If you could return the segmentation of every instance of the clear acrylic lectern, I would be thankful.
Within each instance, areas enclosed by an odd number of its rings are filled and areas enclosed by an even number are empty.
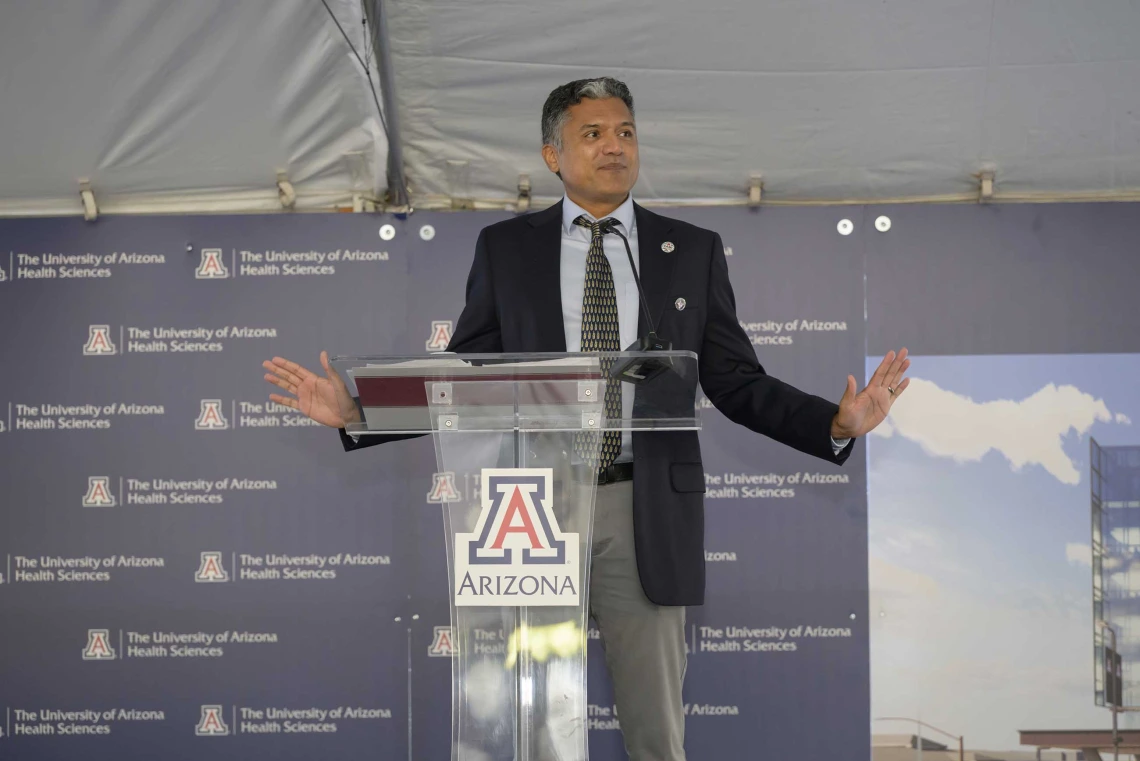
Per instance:
[[[593,506],[597,486],[596,461],[604,431],[694,430],[700,427],[695,405],[697,358],[691,351],[583,354],[448,354],[413,357],[336,357],[331,362],[357,401],[359,421],[345,428],[350,435],[430,433],[434,436],[438,470],[461,484],[469,477],[479,485],[469,502],[460,489],[443,493],[452,631],[458,653],[453,662],[452,707],[452,761],[587,761],[586,648]],[[607,382],[623,386],[622,418],[607,418],[603,409]],[[501,648],[486,646],[502,632]]]

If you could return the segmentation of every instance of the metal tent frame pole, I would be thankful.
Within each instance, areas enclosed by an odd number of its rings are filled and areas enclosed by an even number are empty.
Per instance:
[[[363,4],[371,32],[371,43],[379,71],[382,104],[386,118],[388,149],[387,162],[388,204],[395,207],[410,207],[404,166],[400,122],[391,52],[388,15],[383,0],[369,0]]]

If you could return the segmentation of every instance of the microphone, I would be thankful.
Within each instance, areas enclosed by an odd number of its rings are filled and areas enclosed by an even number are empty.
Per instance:
[[[623,242],[638,292],[641,309],[649,329],[648,333],[626,348],[625,352],[644,352],[667,351],[672,349],[672,343],[655,333],[655,326],[631,251],[627,237],[617,229],[618,222],[613,217],[602,220],[600,229],[603,236],[610,233],[617,235]],[[626,361],[614,364],[610,374],[633,383],[639,383],[650,379],[671,367],[671,358],[666,360],[651,358],[631,358]]]

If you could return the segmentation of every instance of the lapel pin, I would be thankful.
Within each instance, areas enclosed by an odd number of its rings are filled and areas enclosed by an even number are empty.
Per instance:
[[[685,310],[686,305],[686,301],[683,297],[676,299],[675,304],[675,308],[679,311]]]
[[[675,247],[672,242],[667,241],[661,244],[661,250],[666,253],[670,253],[674,251]]]

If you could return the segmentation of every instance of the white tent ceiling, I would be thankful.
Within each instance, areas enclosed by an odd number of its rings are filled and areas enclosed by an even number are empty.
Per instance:
[[[276,173],[284,169],[303,200],[351,199],[352,188],[368,191],[383,180],[387,145],[362,71],[319,0],[5,0],[0,6],[0,213],[79,211],[79,178],[89,178],[101,207],[135,209],[223,208],[278,209]],[[362,35],[360,5],[353,0],[331,0],[330,4],[362,52],[369,48]]]
[[[531,176],[538,197],[554,197],[561,189],[539,158],[539,112],[549,90],[570,79],[609,73],[625,80],[636,96],[643,170],[635,194],[645,200],[742,200],[751,174],[763,174],[766,200],[881,199],[951,196],[976,192],[975,172],[992,167],[1000,195],[1108,193],[1140,190],[1140,2],[1125,0],[790,0],[649,0],[553,2],[546,0],[393,0],[385,4],[404,167],[416,206],[457,196],[501,203],[512,201],[520,172]],[[105,211],[192,208],[275,209],[275,173],[286,171],[304,209],[350,202],[353,192],[382,192],[388,148],[367,81],[320,0],[37,0],[15,0],[0,7],[0,213],[76,212],[79,208],[77,179],[89,178]],[[370,55],[359,0],[328,0],[362,55]]]

